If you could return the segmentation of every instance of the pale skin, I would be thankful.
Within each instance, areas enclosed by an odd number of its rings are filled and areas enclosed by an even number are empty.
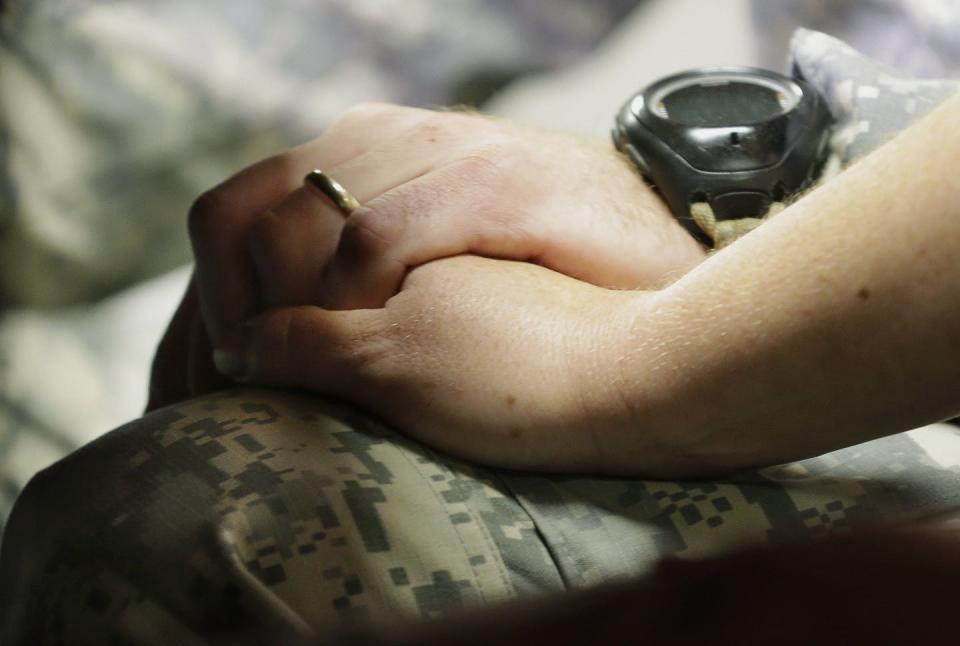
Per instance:
[[[960,97],[955,97],[890,143],[740,241],[707,259],[621,158],[602,144],[584,144],[475,117],[375,107],[354,114],[315,142],[243,172],[199,201],[192,217],[199,304],[222,370],[247,381],[305,389],[355,402],[429,445],[484,463],[515,468],[663,476],[698,475],[804,457],[951,416],[960,410],[960,268],[954,260],[960,244],[960,126]],[[190,293],[158,357],[155,404],[202,391],[213,383],[207,345],[195,322]],[[367,206],[345,221],[322,196],[301,186],[302,176],[315,165],[328,170]],[[451,119],[472,119],[473,128],[455,127]],[[189,371],[193,386],[179,385]],[[193,357],[182,349],[190,337]]]

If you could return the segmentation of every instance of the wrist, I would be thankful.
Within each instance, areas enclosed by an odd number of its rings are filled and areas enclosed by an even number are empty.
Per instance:
[[[681,334],[671,322],[677,320],[664,307],[664,291],[610,291],[610,306],[603,310],[592,347],[585,349],[584,356],[591,357],[587,369],[579,372],[580,381],[575,387],[580,396],[590,446],[583,453],[591,456],[592,462],[582,466],[594,472],[657,477],[698,473],[704,470],[699,458],[687,448],[687,439],[695,430],[687,423],[689,410],[697,401],[678,401],[677,395],[690,385],[684,382],[689,373],[679,362],[677,348],[683,345]]]
[[[750,354],[750,344],[732,343],[715,301],[698,301],[671,288],[653,292],[633,292],[629,304],[631,315],[616,358],[616,396],[627,413],[606,437],[607,471],[651,477],[680,477],[712,475],[763,462],[764,442],[742,440],[743,428],[757,429],[750,416],[764,414],[763,407],[774,400],[760,393],[769,384],[747,381],[747,377],[762,380],[763,368],[755,366]]]

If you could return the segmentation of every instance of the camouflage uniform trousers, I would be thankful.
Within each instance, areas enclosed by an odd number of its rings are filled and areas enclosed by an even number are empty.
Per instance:
[[[644,574],[662,556],[704,557],[742,544],[819,535],[881,520],[921,518],[956,509],[960,500],[960,440],[954,427],[933,426],[784,466],[740,473],[725,479],[676,482],[516,473],[473,466],[427,449],[348,407],[311,396],[240,388],[159,410],[108,434],[36,476],[15,505],[0,554],[0,643],[7,645],[57,643],[307,643],[339,627],[409,618],[440,617],[456,610]]]

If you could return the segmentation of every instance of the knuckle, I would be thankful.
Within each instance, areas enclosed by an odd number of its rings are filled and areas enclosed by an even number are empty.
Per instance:
[[[291,380],[299,384],[303,376],[300,372],[302,365],[302,350],[298,349],[298,340],[306,337],[297,335],[302,332],[303,324],[294,308],[278,310],[267,317],[255,349],[254,363],[258,377],[271,382],[287,382]]]
[[[529,245],[529,234],[543,229],[533,219],[537,209],[528,208],[528,204],[535,200],[541,188],[530,185],[522,179],[528,176],[524,171],[524,152],[509,142],[493,142],[475,149],[461,159],[450,171],[450,182],[459,185],[474,187],[479,192],[474,202],[474,214],[480,214],[479,225],[473,228],[472,244],[482,249],[498,249],[503,246],[504,239],[513,239],[512,246],[526,249]]]
[[[427,117],[414,126],[410,134],[412,139],[422,143],[438,144],[446,144],[469,135],[475,135],[477,124],[471,123],[483,121],[471,115],[447,112],[430,112]]]
[[[223,189],[219,187],[209,190],[200,195],[193,203],[188,214],[188,229],[191,239],[205,238],[215,234],[223,215],[228,209]]]
[[[346,222],[343,228],[337,253],[345,260],[353,262],[361,262],[379,256],[387,251],[394,244],[396,231],[395,222],[382,211],[367,208],[354,213]]]
[[[410,340],[408,335],[403,333],[401,324],[394,324],[384,328],[357,329],[349,341],[349,347],[343,348],[343,355],[345,360],[356,375],[365,381],[386,384],[399,380],[399,376],[410,370],[411,363],[403,357],[409,357]]]
[[[373,369],[381,370],[385,363],[395,356],[400,346],[392,328],[382,329],[378,327],[369,326],[358,328],[348,342],[349,346],[344,348],[344,354],[348,357],[350,362],[359,368]]]
[[[290,220],[279,217],[272,211],[268,211],[255,219],[251,224],[246,234],[249,247],[254,250],[258,257],[268,264],[282,264],[296,232],[294,231]]]
[[[258,377],[269,383],[311,388],[328,381],[332,373],[340,372],[351,381],[364,378],[376,380],[396,350],[396,341],[379,325],[354,323],[347,332],[342,324],[320,316],[314,316],[309,310],[302,308],[288,308],[274,311],[268,321],[268,328],[263,330],[255,361]]]
[[[337,118],[335,124],[337,126],[359,126],[380,120],[402,109],[398,106],[392,104],[380,102],[363,102],[350,107]]]
[[[496,201],[509,194],[517,188],[518,178],[525,176],[516,171],[518,151],[508,142],[491,141],[482,145],[474,147],[446,169],[446,181],[458,186],[482,188],[485,197],[484,202]]]
[[[515,151],[508,143],[492,142],[479,147],[464,156],[461,165],[461,172],[473,177],[477,177],[486,182],[500,178],[509,162],[515,156]]]
[[[369,203],[368,207],[372,213],[371,220],[375,218],[377,222],[370,221],[367,226],[375,227],[373,232],[391,243],[396,243],[402,223],[415,214],[419,217],[429,217],[432,208],[436,207],[444,198],[444,190],[440,190],[432,183],[411,182],[397,189],[385,193]]]

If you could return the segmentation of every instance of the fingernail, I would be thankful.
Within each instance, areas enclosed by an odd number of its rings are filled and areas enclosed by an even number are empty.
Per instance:
[[[246,382],[250,380],[253,368],[245,341],[252,337],[249,332],[253,325],[249,322],[241,325],[224,340],[213,352],[213,362],[220,373],[239,382]]]

